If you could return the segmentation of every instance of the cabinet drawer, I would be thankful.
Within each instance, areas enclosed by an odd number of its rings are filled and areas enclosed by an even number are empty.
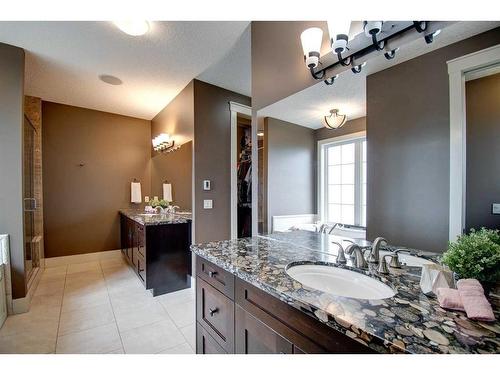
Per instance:
[[[271,328],[237,305],[235,311],[235,354],[290,354],[294,353],[294,348],[292,343]]]
[[[234,300],[234,285],[235,279],[234,275],[233,275],[212,263],[198,256],[196,258],[196,272],[198,276],[218,290],[230,298]]]
[[[226,352],[203,328],[199,323],[197,323],[196,330],[196,354],[226,354]]]
[[[196,314],[198,323],[223,347],[226,352],[230,353],[234,353],[234,302],[199,277],[198,276],[196,286]]]
[[[235,300],[238,305],[294,344],[293,353],[328,353],[361,354],[372,353],[373,350],[362,344],[331,328],[282,301],[266,293],[244,281],[237,279],[235,289]]]

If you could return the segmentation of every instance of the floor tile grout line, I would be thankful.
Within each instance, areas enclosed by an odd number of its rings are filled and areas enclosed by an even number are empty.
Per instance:
[[[62,312],[62,308],[64,300],[64,296],[66,288],[66,284],[67,276],[68,265],[66,265],[66,271],[64,281],[64,285],[61,302],[60,308],[59,315],[58,323],[56,331],[56,338],[54,350],[54,354],[57,354],[57,346],[59,335],[59,331],[61,320]]]
[[[112,301],[111,296],[109,293],[108,283],[107,283],[102,266],[100,260],[99,262],[99,266],[101,270],[101,272],[105,281],[106,290],[108,295],[108,297],[113,315],[115,324],[118,334],[122,348],[124,354],[125,353],[126,354],[125,348],[121,334],[118,324]]]

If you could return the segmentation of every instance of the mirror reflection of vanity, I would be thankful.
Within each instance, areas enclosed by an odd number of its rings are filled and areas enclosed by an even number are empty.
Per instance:
[[[322,81],[257,111],[258,133],[262,146],[259,150],[259,233],[268,234],[298,230],[320,232],[351,238],[371,241],[382,235],[392,245],[439,253],[446,250],[449,237],[450,210],[449,201],[450,188],[449,169],[449,122],[438,117],[449,113],[448,102],[439,100],[427,113],[417,101],[405,102],[403,98],[409,93],[404,82],[408,77],[395,69],[380,70],[369,65],[359,74],[341,74],[333,85],[325,85]],[[463,168],[467,170],[467,196],[464,196],[463,230],[468,232],[472,228],[499,228],[499,215],[493,215],[493,205],[499,188],[488,175],[488,170],[494,172],[497,155],[486,156],[483,146],[494,152],[491,142],[498,138],[498,131],[487,121],[490,110],[481,104],[493,100],[498,74],[494,71],[478,73],[466,79],[467,121],[467,161]],[[435,86],[424,73],[419,79],[426,80],[425,86]],[[425,64],[418,57],[413,64]],[[334,130],[327,127],[331,124],[340,126]]]

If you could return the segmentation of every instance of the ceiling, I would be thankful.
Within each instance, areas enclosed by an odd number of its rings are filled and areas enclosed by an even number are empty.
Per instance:
[[[212,65],[197,77],[198,79],[235,92],[251,97],[251,28],[249,24],[233,47],[217,62]]]
[[[500,26],[500,22],[456,22],[445,28],[432,44],[428,45],[420,38],[404,46],[399,50],[395,59],[389,61],[384,58],[382,54],[370,60],[360,74],[352,74],[349,70],[341,74],[332,86],[325,85],[322,81],[317,84],[288,97],[259,111],[259,116],[272,117],[314,129],[322,128],[322,117],[328,115],[331,108],[337,108],[350,119],[366,116],[366,76],[385,69],[405,61],[496,27]]]
[[[123,33],[111,22],[101,21],[93,22],[0,22],[0,42],[22,47],[26,50],[26,64],[25,93],[46,100],[147,119],[151,119],[159,112],[194,78],[202,80],[250,96],[250,49],[249,22],[199,22],[152,22],[150,32],[142,36],[133,37]],[[115,76],[123,81],[123,85],[110,85],[101,81],[98,76],[104,74]]]

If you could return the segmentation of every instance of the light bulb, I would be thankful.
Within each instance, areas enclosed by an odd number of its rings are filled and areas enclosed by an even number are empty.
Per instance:
[[[303,31],[301,35],[301,40],[303,51],[306,61],[306,66],[309,68],[315,68],[318,66],[323,33],[321,29],[317,27],[312,27],[314,28],[309,28]]]

